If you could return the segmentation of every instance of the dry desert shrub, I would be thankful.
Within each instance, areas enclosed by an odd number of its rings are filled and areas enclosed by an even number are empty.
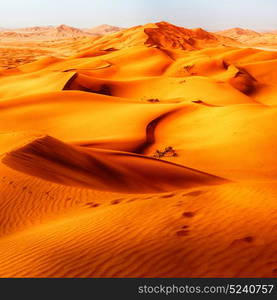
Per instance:
[[[154,158],[158,158],[159,159],[163,157],[176,157],[177,155],[176,151],[172,148],[174,147],[169,146],[164,149],[164,151],[158,150],[157,149],[153,156]]]

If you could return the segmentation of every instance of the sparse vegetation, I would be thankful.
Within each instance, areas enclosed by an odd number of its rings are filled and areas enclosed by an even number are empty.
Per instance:
[[[153,99],[147,99],[148,102],[155,103],[160,102],[160,100],[155,98]]]
[[[178,156],[176,152],[173,148],[174,147],[169,146],[164,149],[164,151],[158,150],[157,149],[153,156],[154,158],[158,158],[159,159],[163,157],[174,157]]]
[[[195,66],[193,65],[185,65],[184,68],[188,73],[191,73],[190,70],[191,72],[191,69]]]

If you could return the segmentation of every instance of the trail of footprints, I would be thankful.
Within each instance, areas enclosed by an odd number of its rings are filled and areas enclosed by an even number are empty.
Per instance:
[[[184,202],[187,197],[197,197],[202,195],[206,193],[206,191],[200,190],[196,190],[185,193],[177,193],[179,192],[151,195],[143,195],[139,197],[137,195],[136,197],[116,198],[112,200],[108,203],[99,203],[95,201],[89,201],[84,203],[83,206],[86,208],[90,208],[95,209],[100,207],[112,205],[116,205],[130,203],[136,201],[149,200],[157,198],[158,199],[166,199],[176,197],[181,200],[173,205],[180,208],[184,206]],[[192,220],[197,216],[197,212],[195,211],[186,210],[180,213],[180,220],[183,224],[175,231],[175,236],[178,238],[185,238],[189,236],[191,232],[191,227],[188,223]],[[255,243],[255,236],[250,235],[243,237],[239,237],[230,243],[230,247],[244,247],[253,243]],[[1,179],[1,182],[15,189],[18,187],[16,181],[3,176]],[[50,199],[55,199],[55,191],[47,190],[43,192],[45,196]],[[20,188],[23,192],[32,195],[33,193],[31,189],[28,185],[24,185],[24,186]],[[67,196],[64,200],[78,204],[82,202],[75,200],[74,202],[74,196]],[[272,271],[273,276],[277,275],[277,268],[274,268],[275,264],[274,265]],[[185,224],[183,223],[185,219]]]

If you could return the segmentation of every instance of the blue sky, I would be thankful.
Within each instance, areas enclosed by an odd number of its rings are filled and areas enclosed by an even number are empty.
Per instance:
[[[51,25],[66,24],[78,27],[92,27],[103,23],[125,27],[164,20],[174,24],[190,28],[198,27],[202,27],[208,30],[213,30],[224,29],[234,27],[241,27],[259,30],[277,29],[277,0],[6,0],[2,0],[0,6],[0,27],[12,28],[39,25]]]

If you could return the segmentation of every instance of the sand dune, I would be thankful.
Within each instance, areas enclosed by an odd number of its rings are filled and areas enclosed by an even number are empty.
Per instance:
[[[58,26],[38,26],[14,29],[0,28],[0,68],[13,68],[34,61],[43,57],[55,56],[66,57],[80,52],[79,45],[89,45],[94,40],[104,35],[114,33],[123,29],[114,26],[104,25],[88,29],[81,29],[63,24]]]
[[[104,25],[97,27],[93,29],[81,29],[63,24],[62,24],[58,26],[37,26],[24,28],[12,29],[5,29],[1,30],[0,37],[1,39],[5,38],[30,39],[44,40],[45,39],[54,39],[73,38],[85,36],[102,35],[112,32],[120,31],[120,28],[116,27],[109,27],[108,25]]]
[[[93,34],[100,35],[109,34],[117,32],[121,30],[123,30],[124,29],[116,26],[113,26],[105,24],[104,24],[92,28],[84,29],[84,31],[89,32]]]
[[[246,29],[240,28],[231,28],[233,29],[229,29],[221,31],[216,32],[216,34],[221,35],[225,37],[228,37],[240,42],[245,45],[257,47],[258,46],[262,47],[262,46],[271,48],[276,49],[277,47],[277,36],[276,31],[264,32],[257,32],[253,30]]]
[[[17,44],[6,43],[3,47],[12,47],[4,59],[0,73],[0,225],[0,277],[277,277],[276,246],[277,211],[276,207],[277,145],[276,121],[277,87],[277,52],[250,48],[244,42],[200,29],[187,29],[163,22],[121,30],[104,36],[76,37],[38,43],[27,38],[24,45],[25,53],[17,63]],[[37,34],[54,28],[33,27],[21,30],[20,34]],[[114,31],[104,25],[103,30]],[[245,35],[256,35],[246,30]]]
[[[230,37],[234,39],[238,39],[242,42],[244,42],[248,40],[246,39],[254,38],[262,36],[262,34],[253,30],[240,28],[236,27],[236,28],[229,29],[221,31],[218,31],[217,34],[221,34],[221,35]]]
[[[105,24],[98,26],[90,28],[86,28],[82,29],[70,26],[63,24],[56,26],[39,26],[20,28],[14,29],[0,28],[1,33],[0,36],[2,38],[7,37],[11,37],[13,36],[19,38],[59,38],[84,36],[97,35],[103,35],[117,32],[123,29],[123,28],[118,27]]]
[[[109,191],[133,193],[162,192],[184,188],[188,188],[200,185],[223,183],[225,180],[194,170],[173,164],[151,158],[128,153],[90,148],[85,150],[81,147],[71,146],[51,137],[47,136],[36,140],[17,150],[10,153],[3,158],[3,163],[19,171],[51,181],[67,185],[78,186]]]

